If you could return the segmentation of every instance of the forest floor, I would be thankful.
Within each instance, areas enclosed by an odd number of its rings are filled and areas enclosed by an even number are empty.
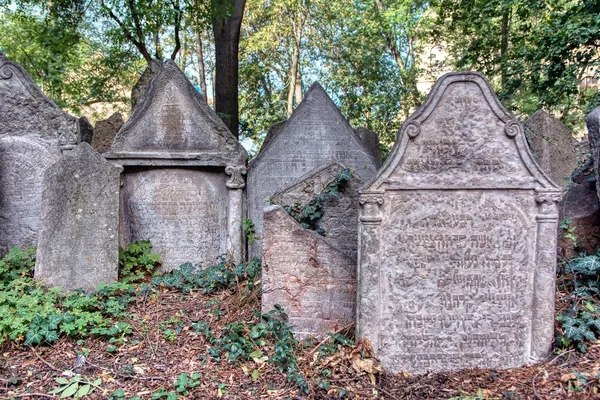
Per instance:
[[[168,399],[184,398],[203,399],[221,398],[226,399],[336,399],[340,398],[439,399],[584,399],[599,398],[600,342],[592,342],[586,354],[575,350],[558,350],[543,363],[516,369],[502,370],[466,370],[449,373],[431,373],[426,375],[392,374],[382,373],[380,365],[363,345],[332,338],[328,341],[300,343],[294,352],[299,372],[305,375],[308,392],[302,390],[259,352],[232,362],[209,355],[211,345],[202,329],[222,332],[223,327],[233,323],[243,335],[260,321],[260,285],[249,291],[245,283],[211,296],[195,291],[186,294],[169,289],[159,289],[147,296],[137,296],[130,306],[126,322],[132,326],[132,332],[110,343],[106,340],[92,337],[82,340],[62,338],[52,345],[31,347],[9,341],[0,345],[0,398],[19,399],[59,398],[61,394],[48,394],[64,383],[72,384],[76,375],[80,386],[89,385],[96,389],[85,398],[98,399]],[[557,309],[562,307],[563,296],[558,292]],[[353,327],[348,327],[347,332],[340,331],[337,338],[352,331]],[[206,321],[209,325],[197,326],[197,321]],[[269,343],[261,343],[266,353]]]

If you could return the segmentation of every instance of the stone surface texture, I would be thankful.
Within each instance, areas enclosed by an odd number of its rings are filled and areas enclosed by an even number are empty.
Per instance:
[[[36,246],[39,227],[43,172],[61,157],[61,150],[67,150],[75,146],[79,140],[79,127],[77,119],[64,112],[43,94],[23,68],[19,65],[9,61],[0,52],[0,255],[4,253],[14,246]]]
[[[354,261],[356,261],[357,253],[358,229],[358,211],[359,207],[358,192],[364,182],[357,176],[353,174],[353,179],[343,186],[337,196],[328,198],[323,204],[323,215],[319,221],[318,226],[323,230],[328,242],[340,250]],[[307,204],[324,190],[338,175],[345,167],[338,163],[333,163],[327,166],[318,169],[300,178],[299,182],[278,191],[271,198],[271,203],[276,205],[292,207],[295,203]]]
[[[81,137],[81,141],[90,144],[92,143],[94,128],[90,122],[87,117],[83,116],[78,119],[78,120]]]
[[[375,132],[363,127],[355,128],[355,131],[370,152],[378,163],[379,167],[382,163],[380,143],[378,134]]]
[[[564,189],[566,189],[571,179],[571,175],[577,166],[577,156],[572,146],[573,138],[571,130],[568,127],[548,113],[542,110],[538,110],[530,117],[524,123],[526,129],[525,132],[534,157],[537,163],[546,174],[556,183]]]
[[[170,271],[185,262],[200,263],[206,266],[216,264],[218,256],[227,255],[237,261],[243,258],[242,231],[241,226],[247,153],[173,61],[166,61],[158,74],[150,83],[129,119],[115,137],[111,151],[104,155],[113,162],[125,167],[121,197],[121,235],[124,245],[136,240],[151,240],[154,250],[163,257],[162,271]]]
[[[95,151],[102,153],[109,151],[111,148],[112,143],[118,131],[123,127],[124,123],[123,117],[120,113],[116,112],[107,119],[103,120],[97,122],[94,128],[94,133],[91,144]]]
[[[438,80],[424,104],[403,124],[392,152],[376,177],[365,185],[360,196],[357,317],[357,338],[369,341],[387,371],[420,373],[468,368],[510,368],[545,359],[551,351],[553,338],[557,225],[561,189],[541,172],[528,148],[522,125],[504,109],[481,73],[448,73]]]
[[[303,175],[317,168],[336,162],[355,169],[355,173],[363,180],[371,179],[378,167],[377,162],[320,85],[316,82],[307,93],[292,115],[254,159],[249,165],[247,194],[248,202],[248,215],[254,222],[258,239],[250,248],[250,256],[260,256],[262,245],[262,218],[263,208],[268,205],[268,198],[281,188],[294,183]]]
[[[261,146],[260,151],[265,148],[268,144],[279,131],[282,128],[286,121],[285,120],[283,121],[279,121],[272,124],[269,128],[269,129]]]
[[[66,290],[83,289],[89,291],[100,284],[110,283],[118,280],[118,259],[119,191],[121,167],[111,165],[87,143],[83,142],[46,170],[43,182],[44,186],[41,213],[41,226],[36,256],[35,278],[49,285],[61,287]]]
[[[596,188],[597,194],[600,198],[600,150],[600,107],[597,107],[587,116],[586,121],[590,151],[594,165],[596,182]]]
[[[302,339],[312,336],[323,337],[329,332],[353,322],[355,317],[356,281],[356,262],[327,241],[327,239],[313,231],[303,228],[279,206],[271,206],[264,211],[264,242],[262,264],[263,271],[262,280],[262,311],[267,312],[273,309],[275,304],[281,305],[285,310],[289,318],[288,323],[294,326],[295,338]]]

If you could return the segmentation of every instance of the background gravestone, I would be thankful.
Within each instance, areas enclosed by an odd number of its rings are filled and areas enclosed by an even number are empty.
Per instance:
[[[325,238],[314,231],[302,227],[280,206],[271,206],[264,211],[264,235],[262,287],[262,311],[267,312],[273,309],[275,304],[279,304],[286,310],[289,324],[294,326],[294,336],[301,339],[311,336],[324,336],[329,332],[353,322],[355,318],[356,276],[355,261],[328,242]]]
[[[379,166],[382,164],[381,150],[379,141],[379,137],[377,133],[368,129],[363,127],[355,128],[356,133],[361,139],[367,148],[371,153],[377,162]]]
[[[594,166],[596,186],[596,191],[599,198],[600,198],[600,159],[600,106],[591,112],[586,118],[586,122],[588,133],[588,138],[590,147],[590,151]]]
[[[173,61],[167,61],[149,85],[130,118],[115,137],[111,151],[104,155],[113,162],[125,167],[121,197],[121,231],[124,244],[139,240],[151,240],[154,250],[163,257],[162,271],[169,271],[185,262],[201,263],[205,266],[214,264],[218,256],[225,254],[240,262],[243,256],[241,225],[246,152]]]
[[[261,254],[262,242],[260,238],[262,234],[262,218],[263,208],[268,205],[267,199],[280,189],[295,182],[303,175],[317,168],[336,162],[355,169],[355,173],[362,179],[368,179],[374,175],[378,167],[377,162],[320,85],[316,82],[307,93],[292,115],[251,162],[249,167],[247,195],[248,201],[248,213],[255,225],[258,238],[254,244],[250,246],[250,255],[254,257]]]
[[[369,341],[386,370],[418,373],[469,368],[509,368],[544,359],[550,353],[553,342],[557,220],[561,190],[540,171],[528,149],[522,126],[501,105],[480,73],[450,73],[439,79],[426,101],[402,126],[395,146],[385,166],[361,192],[358,286],[357,338]]]
[[[124,124],[124,121],[121,114],[117,112],[113,114],[106,120],[97,121],[94,129],[94,133],[91,144],[95,151],[102,153],[109,151],[111,148],[112,143],[117,133]]]
[[[36,246],[38,229],[40,225],[40,212],[43,174],[46,168],[58,160],[62,150],[66,151],[76,145],[79,139],[78,122],[76,118],[65,113],[43,94],[23,68],[18,64],[10,62],[0,52],[0,256],[14,246]]]
[[[92,143],[93,134],[94,132],[94,128],[89,121],[86,116],[81,116],[78,120],[81,137],[81,141],[90,144]]]
[[[571,175],[577,166],[577,157],[572,145],[572,132],[568,127],[548,113],[542,110],[538,110],[530,117],[525,122],[527,138],[536,161],[541,168],[554,182],[558,184],[565,190],[570,182]]]
[[[111,165],[85,141],[46,170],[43,182],[44,186],[41,213],[42,220],[36,257],[35,278],[53,286],[58,286],[68,290],[80,289],[91,290],[100,284],[118,281],[118,255],[119,193],[121,167]]]

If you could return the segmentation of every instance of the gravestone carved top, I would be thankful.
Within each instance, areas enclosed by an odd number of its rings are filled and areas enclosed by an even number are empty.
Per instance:
[[[564,189],[566,189],[570,181],[571,175],[577,166],[577,157],[572,144],[573,138],[571,130],[568,127],[548,113],[543,110],[538,110],[530,117],[525,122],[527,138],[533,152],[536,161],[543,171],[547,173],[550,178]]]
[[[540,170],[528,148],[522,125],[504,109],[481,73],[448,73],[438,80],[425,102],[403,125],[388,159],[375,178],[365,185],[360,196],[357,337],[369,341],[386,370],[418,373],[468,368],[509,368],[544,359],[551,350],[553,336],[557,222],[561,189]]]
[[[262,212],[264,207],[268,205],[268,198],[281,188],[294,183],[302,176],[317,168],[325,166],[333,162],[337,162],[354,169],[356,174],[364,180],[369,179],[374,175],[378,167],[378,163],[318,82],[314,83],[289,119],[285,122],[262,148],[259,154],[251,161],[248,171],[248,184],[247,191],[249,216],[253,221],[259,238],[250,248],[250,256],[260,256],[261,249]]]
[[[116,159],[123,165],[160,165],[169,166],[184,165],[211,166],[244,165],[248,154],[221,120],[174,62],[169,59],[163,66],[145,91],[130,118],[114,138],[111,151],[107,154],[107,158]]]

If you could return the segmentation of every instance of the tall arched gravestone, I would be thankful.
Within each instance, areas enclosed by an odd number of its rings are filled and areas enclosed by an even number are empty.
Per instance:
[[[250,248],[250,256],[260,256],[262,248],[262,230],[263,208],[269,205],[268,198],[280,189],[296,182],[302,176],[317,168],[323,167],[333,162],[337,162],[354,169],[356,174],[364,180],[372,178],[380,166],[323,89],[318,83],[314,83],[292,115],[262,149],[249,165],[247,194],[248,202],[248,214],[254,223],[258,238]]]
[[[469,368],[509,368],[540,360],[549,354],[553,337],[556,240],[560,188],[548,179],[535,163],[528,149],[522,126],[501,105],[484,77],[478,73],[450,73],[439,79],[426,101],[403,125],[390,156],[375,178],[362,189],[360,198],[357,337],[369,341],[386,370],[418,373]]]
[[[214,264],[220,255],[228,255],[238,262],[243,256],[241,224],[247,153],[173,61],[167,61],[148,87],[129,120],[116,135],[110,152],[105,154],[107,158],[124,167],[121,195],[121,235],[125,243],[140,240],[150,240],[156,252],[163,256],[163,271],[169,271],[185,262],[201,263],[205,266]]]
[[[0,52],[0,254],[4,253],[14,246],[36,246],[40,220],[40,212],[42,192],[42,182],[44,171],[61,157],[61,150],[65,151],[74,148],[79,140],[79,126],[76,118],[64,112],[41,92],[24,69],[20,65],[10,62]]]

